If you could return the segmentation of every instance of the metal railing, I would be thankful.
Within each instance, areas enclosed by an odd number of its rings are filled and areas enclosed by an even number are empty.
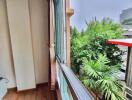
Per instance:
[[[71,67],[66,66],[65,64],[61,63],[59,59],[57,57],[56,66],[57,80],[61,96],[62,100],[94,100],[94,98],[87,90],[82,84],[70,68]]]

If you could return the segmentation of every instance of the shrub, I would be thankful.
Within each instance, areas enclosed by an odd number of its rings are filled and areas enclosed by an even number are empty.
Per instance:
[[[113,22],[109,19],[107,18],[105,19],[104,19],[100,22],[96,20],[97,19],[91,21],[89,24],[87,22],[87,27],[85,31],[81,32],[78,32],[76,28],[71,29],[71,63],[73,71],[77,74],[79,74],[80,67],[82,66],[83,59],[84,57],[88,59],[98,59],[98,56],[101,52],[101,54],[105,54],[109,61],[108,65],[120,65],[118,66],[119,68],[122,62],[121,56],[122,56],[124,52],[119,49],[116,45],[111,45],[106,43],[107,40],[110,39],[120,38],[122,37],[121,35],[123,32],[122,27],[120,25]]]
[[[123,36],[121,35],[123,32],[122,27],[118,24],[115,23],[111,20],[107,18],[100,21],[100,22],[95,19],[90,22],[91,23],[87,23],[86,22],[87,26],[86,30],[82,32],[78,32],[76,28],[71,28],[71,65],[73,70],[82,82],[86,87],[91,89],[95,94],[101,95],[107,100],[124,100],[123,91],[123,85],[120,83],[122,82],[118,80],[116,74],[121,66],[122,62],[122,60],[121,58],[124,52],[119,49],[116,45],[111,45],[106,43],[106,41],[109,39],[113,39],[120,38]]]
[[[85,86],[89,88],[95,93],[97,94],[95,95],[97,95],[101,94],[99,95],[105,96],[103,97],[107,100],[125,100],[124,96],[123,95],[123,85],[121,84],[122,82],[118,80],[116,74],[114,73],[117,73],[119,71],[116,66],[110,66],[106,64],[109,62],[109,61],[105,55],[100,54],[97,60],[89,60],[89,61],[86,59],[82,60],[84,61],[83,65],[85,66],[81,68],[80,75],[80,79]]]

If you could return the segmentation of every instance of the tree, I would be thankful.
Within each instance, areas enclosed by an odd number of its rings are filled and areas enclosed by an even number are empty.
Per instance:
[[[122,27],[118,24],[114,23],[111,19],[106,18],[101,21],[100,22],[95,19],[96,20],[93,20],[89,23],[87,23],[87,27],[86,30],[83,31],[83,34],[82,32],[78,32],[76,28],[71,28],[71,63],[73,71],[77,74],[79,74],[79,71],[82,66],[83,59],[84,57],[88,59],[89,60],[92,56],[92,59],[98,59],[98,55],[101,53],[106,55],[110,62],[107,64],[112,65],[120,65],[117,67],[120,67],[122,63],[122,61],[121,56],[125,53],[119,49],[116,45],[111,45],[106,43],[107,40],[110,39],[120,38],[123,36],[121,35],[123,32]]]
[[[113,39],[120,38],[123,36],[121,35],[123,32],[122,27],[118,24],[114,23],[111,19],[107,18],[106,18],[101,21],[99,21],[95,19],[90,22],[91,23],[87,23],[86,22],[87,26],[86,30],[83,30],[83,32],[78,32],[76,28],[71,28],[71,62],[72,68],[75,73],[86,87],[91,89],[95,94],[102,95],[105,99],[110,100],[124,100],[123,91],[123,85],[120,83],[122,82],[118,80],[116,74],[119,70],[121,66],[122,62],[121,56],[125,53],[119,49],[116,45],[111,45],[106,43],[108,39]]]

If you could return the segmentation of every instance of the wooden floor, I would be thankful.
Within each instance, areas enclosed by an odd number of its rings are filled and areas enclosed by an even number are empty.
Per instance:
[[[46,84],[42,85],[37,86],[37,88],[35,89],[26,91],[18,92],[14,89],[15,90],[9,90],[7,94],[4,98],[3,100],[49,100],[48,96],[49,98],[48,85]]]

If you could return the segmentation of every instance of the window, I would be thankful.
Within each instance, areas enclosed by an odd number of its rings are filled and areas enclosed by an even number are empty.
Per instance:
[[[55,46],[56,56],[58,56],[61,61],[61,62],[65,63],[66,61],[66,45],[65,41],[66,41],[65,31],[64,27],[65,29],[65,3],[64,2],[66,1],[62,0],[54,0],[54,6],[55,20]]]

